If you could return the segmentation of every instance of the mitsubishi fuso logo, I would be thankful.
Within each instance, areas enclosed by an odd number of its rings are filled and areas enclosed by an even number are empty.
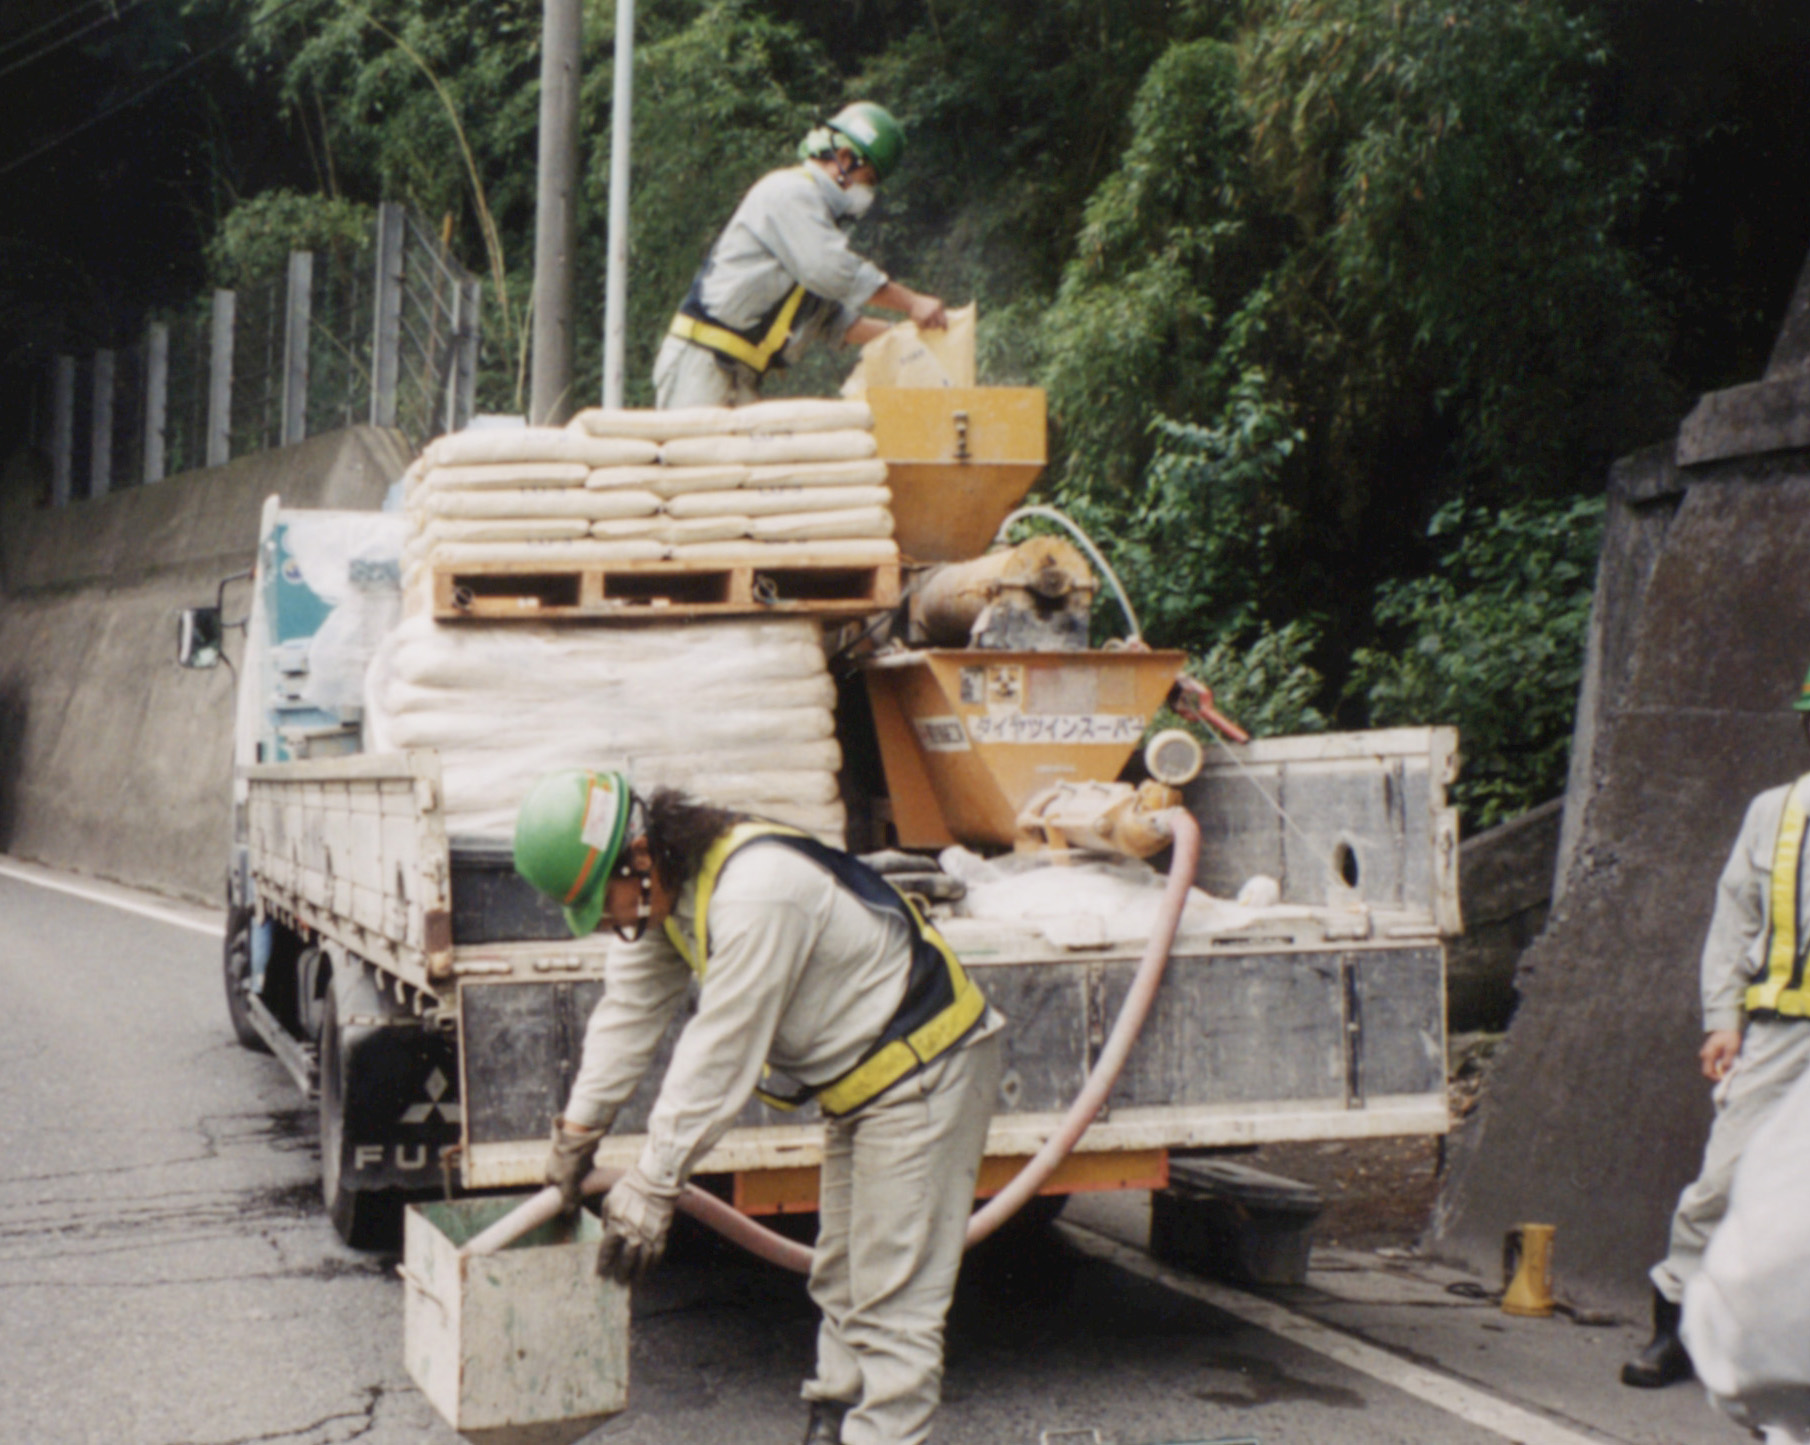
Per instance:
[[[401,1116],[401,1124],[416,1125],[430,1122],[436,1114],[447,1123],[462,1123],[462,1105],[456,1101],[443,1101],[451,1085],[437,1066],[424,1082],[427,1101],[409,1106]]]

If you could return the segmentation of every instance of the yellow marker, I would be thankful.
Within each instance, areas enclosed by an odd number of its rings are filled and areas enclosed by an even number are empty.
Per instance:
[[[1501,1306],[1504,1313],[1514,1316],[1539,1318],[1551,1316],[1554,1311],[1551,1269],[1552,1248],[1556,1227],[1548,1224],[1527,1223],[1515,1227],[1505,1233],[1503,1258],[1504,1290]]]

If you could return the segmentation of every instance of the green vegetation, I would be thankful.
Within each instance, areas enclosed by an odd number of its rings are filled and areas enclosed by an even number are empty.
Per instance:
[[[909,154],[858,244],[913,286],[981,304],[983,376],[1048,388],[1057,452],[1045,490],[1088,528],[1125,578],[1153,643],[1187,648],[1229,712],[1256,731],[1450,721],[1463,730],[1466,771],[1458,793],[1471,827],[1511,815],[1562,788],[1601,506],[1595,499],[1613,457],[1668,433],[1703,374],[1704,316],[1733,293],[1709,287],[1702,312],[1663,237],[1688,157],[1723,123],[1698,84],[1668,133],[1665,97],[1605,39],[1627,14],[1605,0],[1171,0],[642,0],[638,33],[629,401],[649,402],[648,369],[667,314],[743,189],[790,153],[810,119],[859,94],[887,103],[907,126]],[[396,196],[452,230],[455,247],[489,276],[482,404],[519,409],[532,249],[540,0],[236,0],[254,23],[241,55],[247,70],[273,73],[326,201],[257,196],[227,214],[213,257],[223,272],[294,235],[338,234],[358,204]],[[587,0],[580,295],[601,296],[613,5]],[[599,341],[581,326],[579,394],[596,391]],[[781,385],[817,391],[835,383],[840,367],[819,362]]]
[[[1563,790],[1572,717],[1579,683],[1603,509],[1601,497],[1516,503],[1496,511],[1448,502],[1434,517],[1429,534],[1450,540],[1434,575],[1384,583],[1374,615],[1387,634],[1401,637],[1399,649],[1363,648],[1355,656],[1350,690],[1367,702],[1369,719],[1381,726],[1439,720],[1458,726],[1465,763],[1454,797],[1474,825],[1487,827]]]

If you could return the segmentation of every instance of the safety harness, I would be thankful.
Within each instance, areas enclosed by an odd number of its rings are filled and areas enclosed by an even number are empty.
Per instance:
[[[748,328],[735,328],[712,316],[704,307],[702,297],[704,282],[712,267],[713,257],[705,258],[669,328],[670,334],[706,348],[719,356],[748,366],[758,377],[775,364],[785,366],[782,352],[804,319],[829,303],[797,283]]]
[[[802,285],[795,285],[770,311],[747,330],[737,330],[713,319],[704,311],[700,297],[703,274],[701,270],[670,326],[670,333],[749,367],[758,375],[763,375],[789,341],[800,308],[808,294]]]
[[[1810,775],[1804,776],[1788,792],[1775,844],[1770,882],[1770,921],[1766,949],[1766,971],[1763,979],[1746,990],[1745,1005],[1749,1017],[1810,1018],[1810,991],[1805,988],[1806,941],[1801,937],[1803,920],[1799,917],[1800,873],[1810,815]]]
[[[671,915],[665,921],[666,935],[702,983],[708,967],[708,909],[718,877],[730,858],[746,845],[776,842],[822,866],[842,887],[875,912],[904,920],[912,940],[910,973],[902,1002],[869,1050],[850,1070],[823,1086],[781,1095],[757,1088],[756,1095],[774,1108],[795,1109],[814,1098],[825,1115],[838,1118],[852,1113],[955,1046],[981,1021],[987,1002],[944,939],[890,883],[858,860],[797,830],[767,822],[744,822],[731,828],[706,849],[695,880],[694,935],[689,938]]]

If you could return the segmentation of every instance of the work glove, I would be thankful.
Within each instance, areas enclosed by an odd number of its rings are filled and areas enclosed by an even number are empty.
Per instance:
[[[655,1185],[636,1166],[623,1175],[605,1196],[602,1208],[603,1234],[597,1258],[597,1275],[626,1284],[643,1279],[662,1256],[680,1187]]]
[[[578,1208],[582,1197],[581,1182],[591,1170],[595,1154],[612,1121],[607,1118],[600,1127],[593,1128],[572,1124],[561,1116],[555,1116],[552,1125],[550,1150],[544,1169],[544,1183],[559,1189],[563,1208],[568,1212]]]

